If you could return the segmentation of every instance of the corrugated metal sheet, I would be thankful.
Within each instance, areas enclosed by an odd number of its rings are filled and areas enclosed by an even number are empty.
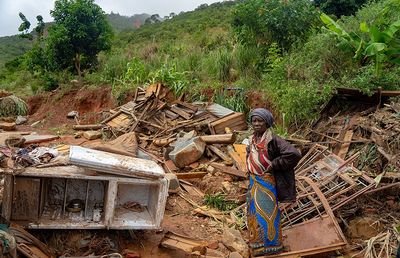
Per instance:
[[[164,177],[165,173],[162,167],[155,162],[154,161],[141,159],[120,155],[106,152],[89,149],[77,146],[71,146],[69,155],[70,163],[76,165],[93,169],[94,170],[107,173],[139,178],[141,177],[148,178],[160,178]]]
[[[210,105],[205,108],[211,113],[216,116],[220,118],[230,114],[234,113],[234,111],[220,105],[215,103],[214,103]]]

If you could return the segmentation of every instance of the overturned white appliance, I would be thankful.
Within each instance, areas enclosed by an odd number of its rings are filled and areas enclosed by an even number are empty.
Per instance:
[[[6,175],[2,214],[6,219],[30,228],[63,229],[99,229],[103,228],[116,229],[159,229],[163,218],[168,189],[168,183],[164,176],[164,170],[153,161],[145,160],[73,146],[70,149],[70,163],[75,164],[70,166],[42,168],[26,168],[23,173],[16,175]]]

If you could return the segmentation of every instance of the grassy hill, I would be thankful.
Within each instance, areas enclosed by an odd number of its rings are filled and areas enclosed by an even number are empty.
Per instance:
[[[27,39],[23,39],[16,35],[12,36],[10,36],[0,37],[0,67],[2,67],[6,62],[11,60],[18,56],[22,55],[23,54],[27,51],[31,49],[32,45],[30,41]]]
[[[0,68],[4,66],[5,63],[15,58],[24,54],[24,53],[32,48],[32,42],[25,38],[22,38],[17,35],[10,36],[0,37]],[[125,16],[113,13],[107,15],[111,25],[115,32],[128,31],[136,29],[143,25],[145,21],[151,15],[147,14],[136,14],[132,16]],[[46,23],[46,27],[47,26],[52,23]]]
[[[150,15],[145,13],[141,14],[136,14],[132,16],[124,16],[117,13],[112,13],[107,15],[110,22],[115,31],[119,32],[125,30],[131,30],[136,29],[143,25],[146,19],[150,17]]]

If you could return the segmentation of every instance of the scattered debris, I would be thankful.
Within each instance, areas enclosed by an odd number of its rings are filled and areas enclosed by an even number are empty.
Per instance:
[[[86,131],[83,133],[83,137],[89,140],[93,140],[98,139],[102,137],[102,133],[98,131],[94,131],[90,130],[88,131]]]
[[[190,255],[194,252],[198,251],[201,255],[205,255],[206,254],[207,242],[203,241],[200,241],[181,235],[171,232],[167,232],[161,242],[161,246],[168,248],[180,250],[184,252],[188,255]]]

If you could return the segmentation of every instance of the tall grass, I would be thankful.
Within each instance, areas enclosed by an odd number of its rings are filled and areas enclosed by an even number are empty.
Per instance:
[[[24,116],[28,114],[28,108],[27,104],[23,100],[19,98],[14,95],[11,95],[6,97],[0,98],[0,117],[17,116],[19,115]]]

